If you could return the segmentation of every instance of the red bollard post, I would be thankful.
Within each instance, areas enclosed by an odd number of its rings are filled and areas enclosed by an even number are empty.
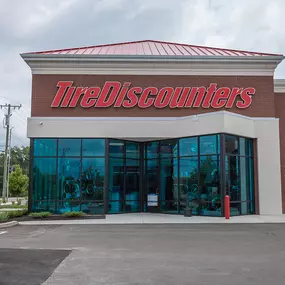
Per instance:
[[[225,195],[224,200],[224,209],[225,219],[230,219],[230,199],[229,195]]]

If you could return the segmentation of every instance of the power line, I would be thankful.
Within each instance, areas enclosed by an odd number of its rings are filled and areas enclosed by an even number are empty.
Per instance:
[[[13,134],[13,138],[16,138],[18,141],[19,142],[23,145],[27,145],[29,143],[25,143],[21,138],[16,135],[15,136],[15,131]]]
[[[30,110],[25,107],[24,104],[21,104],[17,101],[10,98],[5,98],[7,97],[0,96],[0,98],[10,101],[11,101],[17,104],[21,105],[22,108],[29,113],[30,113]]]
[[[21,116],[20,115],[20,114],[15,111],[15,113],[17,116],[19,121],[21,121],[26,127],[26,122],[23,121]]]

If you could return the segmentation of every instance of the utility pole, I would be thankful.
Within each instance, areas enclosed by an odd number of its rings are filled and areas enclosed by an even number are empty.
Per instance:
[[[14,127],[10,128],[9,141],[9,150],[8,161],[8,165],[7,169],[8,167],[7,178],[7,202],[9,198],[9,176],[10,172],[11,160],[11,149],[12,133],[13,128]]]
[[[0,107],[1,109],[4,108],[7,110],[7,114],[5,114],[4,128],[6,128],[6,136],[5,145],[4,162],[3,181],[3,188],[2,197],[3,201],[6,197],[7,190],[8,166],[8,147],[9,143],[10,123],[10,118],[12,115],[11,111],[16,109],[16,108],[20,109],[21,107],[21,103],[20,105],[2,104]]]

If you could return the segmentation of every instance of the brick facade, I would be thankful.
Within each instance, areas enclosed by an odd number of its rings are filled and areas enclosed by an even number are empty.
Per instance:
[[[117,117],[172,117],[187,116],[216,111],[211,108],[207,109],[199,108],[176,108],[172,109],[168,107],[161,109],[157,109],[153,106],[142,110],[138,107],[128,108],[91,108],[85,109],[78,106],[75,108],[52,108],[50,107],[57,90],[56,86],[58,81],[74,81],[74,86],[82,86],[86,87],[97,86],[102,87],[107,80],[123,82],[131,82],[133,86],[147,87],[152,86],[159,88],[168,86],[171,87],[185,86],[194,87],[203,86],[207,87],[211,83],[217,83],[219,87],[227,87],[231,88],[236,87],[255,87],[256,93],[253,97],[251,106],[245,109],[239,109],[235,107],[226,110],[248,116],[253,117],[274,117],[275,111],[273,84],[273,78],[269,76],[259,76],[255,77],[249,76],[158,76],[152,76],[94,75],[33,75],[32,92],[32,116],[39,117]],[[218,111],[223,109],[216,109]]]

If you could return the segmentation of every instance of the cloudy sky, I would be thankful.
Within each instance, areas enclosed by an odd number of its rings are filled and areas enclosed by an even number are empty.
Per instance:
[[[24,106],[21,110],[13,112],[12,123],[14,130],[12,143],[19,145],[28,143],[26,136],[26,119],[30,112],[31,74],[29,69],[21,58],[19,54],[24,52],[73,47],[128,41],[149,39],[238,49],[285,54],[285,0],[279,0],[137,0],[0,0],[0,104],[9,103],[20,103]],[[0,150],[4,143],[4,130],[1,125],[4,112],[0,110]],[[285,61],[276,70],[276,78],[285,78]]]

